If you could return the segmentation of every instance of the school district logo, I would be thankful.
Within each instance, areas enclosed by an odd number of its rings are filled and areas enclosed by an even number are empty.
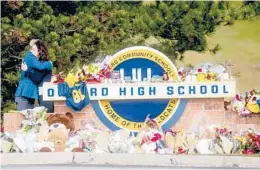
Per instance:
[[[151,119],[156,119],[160,126],[161,125],[163,130],[170,128],[178,121],[184,110],[187,103],[185,99],[156,99],[134,100],[130,100],[126,98],[122,100],[95,100],[91,101],[93,107],[98,117],[109,129],[114,130],[125,129],[133,131],[139,131],[142,123],[148,114]],[[120,72],[123,70],[124,77],[132,80],[141,81],[158,76],[162,76],[164,72],[167,72],[169,79],[178,80],[177,70],[173,63],[162,53],[152,48],[140,46],[127,48],[116,53],[112,58],[109,63],[111,70]],[[126,89],[120,92],[122,95],[126,93],[135,93],[131,90]],[[141,88],[136,92],[140,95],[145,95]],[[150,89],[149,93],[154,93],[154,91]]]

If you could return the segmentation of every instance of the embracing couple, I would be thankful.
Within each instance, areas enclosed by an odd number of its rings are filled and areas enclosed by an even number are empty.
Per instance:
[[[18,87],[17,88],[15,95],[15,100],[18,112],[26,109],[30,109],[34,108],[35,100],[38,100],[40,106],[44,106],[48,108],[48,112],[53,112],[53,102],[44,102],[42,98],[43,97],[39,95],[39,88],[42,87],[43,83],[46,82],[51,82],[53,64],[50,60],[48,54],[48,50],[46,46],[41,40],[37,39],[34,39],[30,41],[30,51],[27,52],[23,60],[21,67],[21,74]]]

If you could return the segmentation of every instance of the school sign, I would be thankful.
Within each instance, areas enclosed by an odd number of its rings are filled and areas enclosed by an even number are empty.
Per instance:
[[[112,71],[117,71],[125,77],[132,79],[134,83],[112,83],[90,84],[87,85],[89,97],[92,105],[98,117],[106,126],[112,130],[117,130],[121,128],[127,129],[133,131],[138,131],[147,115],[156,120],[161,125],[164,130],[169,128],[178,121],[184,110],[187,102],[186,98],[216,98],[233,97],[235,94],[236,86],[235,81],[203,82],[179,82],[177,70],[173,63],[169,60],[167,56],[156,50],[148,47],[139,46],[127,48],[118,52],[110,59],[109,64]],[[57,85],[49,83],[44,83],[42,91],[44,100],[49,101],[65,100],[65,98],[58,96],[58,90]],[[153,83],[150,80],[159,75],[163,75],[166,71],[170,81]]]

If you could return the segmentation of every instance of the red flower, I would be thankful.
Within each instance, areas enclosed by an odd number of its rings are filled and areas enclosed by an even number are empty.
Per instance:
[[[171,135],[176,136],[177,132],[172,130],[173,129],[169,129],[165,131],[165,135],[167,133],[171,133]]]
[[[202,72],[202,68],[198,68],[197,72],[198,70],[198,72]]]
[[[241,98],[239,94],[236,94],[235,97],[236,100],[241,101]]]
[[[152,142],[156,142],[156,141],[161,139],[162,136],[158,133],[154,134],[154,135],[151,140]]]
[[[4,127],[1,127],[0,131],[3,133],[4,131]]]
[[[183,147],[179,147],[178,149],[178,153],[183,154],[181,153],[186,153],[186,150],[183,149]]]
[[[252,90],[251,92],[250,90],[250,94],[251,96],[254,95],[255,91],[256,90]]]

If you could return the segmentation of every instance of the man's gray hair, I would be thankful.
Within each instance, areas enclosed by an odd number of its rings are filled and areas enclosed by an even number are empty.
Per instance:
[[[29,47],[30,45],[30,48],[38,41],[40,40],[38,39],[34,39],[30,40]]]

